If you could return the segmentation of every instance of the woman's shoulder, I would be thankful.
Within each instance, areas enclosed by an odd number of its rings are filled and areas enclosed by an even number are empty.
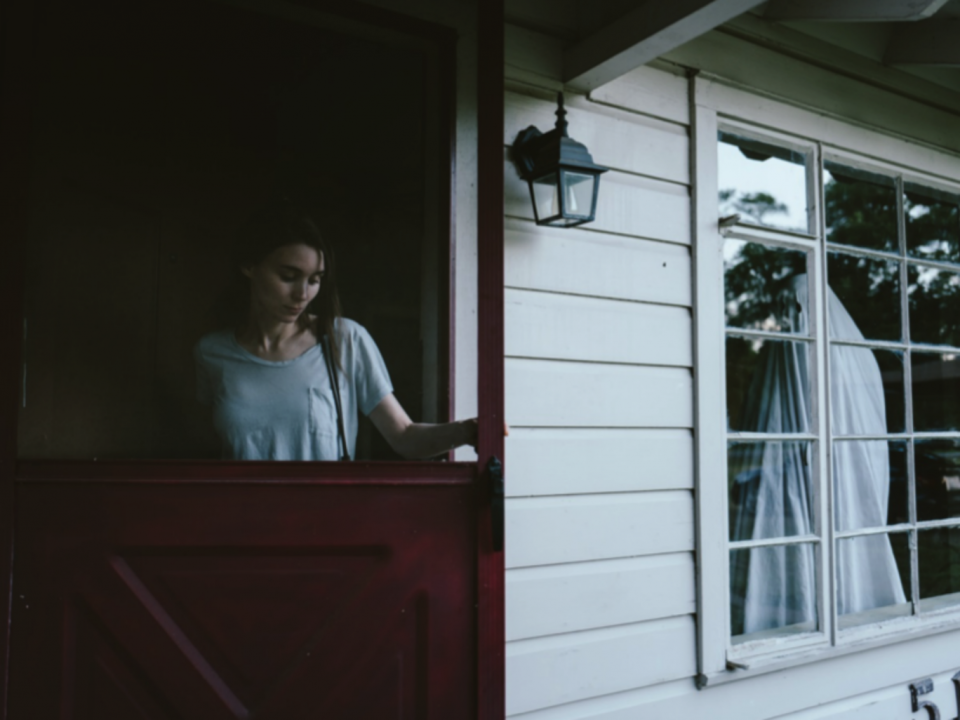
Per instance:
[[[351,319],[343,317],[338,317],[336,321],[336,328],[338,333],[344,338],[349,339],[359,336],[365,336],[369,337],[368,331],[359,323]]]
[[[372,352],[380,353],[375,342],[370,334],[364,326],[357,322],[348,318],[339,317],[336,325],[339,342],[345,355],[358,357],[368,355]]]

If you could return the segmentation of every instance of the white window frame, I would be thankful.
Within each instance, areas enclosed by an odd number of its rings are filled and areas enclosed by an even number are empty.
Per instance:
[[[696,77],[691,80],[691,129],[693,180],[695,382],[698,620],[698,686],[705,687],[805,663],[960,627],[960,605],[874,624],[840,630],[837,624],[833,551],[836,543],[829,472],[831,434],[828,423],[827,360],[830,342],[820,329],[826,326],[822,305],[825,253],[821,170],[824,158],[875,172],[901,177],[896,187],[907,181],[960,194],[960,155],[758,95],[708,78]],[[811,306],[811,336],[816,347],[813,410],[816,455],[815,472],[818,547],[819,632],[732,644],[730,630],[726,404],[725,331],[722,247],[728,237],[807,251]],[[718,222],[718,134],[719,129],[809,153],[807,177],[811,234],[792,232],[741,224],[722,230]],[[916,529],[912,462],[908,462],[912,529]],[[916,546],[912,547],[912,571],[916,575]],[[905,367],[905,384],[910,383],[909,368]],[[897,437],[911,438],[911,431]]]

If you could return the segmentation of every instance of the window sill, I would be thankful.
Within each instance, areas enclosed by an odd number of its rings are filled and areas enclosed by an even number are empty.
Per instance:
[[[727,669],[702,674],[697,677],[697,688],[702,689],[759,676],[812,663],[846,656],[896,644],[940,634],[946,631],[960,631],[960,607],[953,606],[948,610],[930,614],[920,620],[914,617],[898,618],[879,625],[860,626],[841,631],[836,646],[818,645],[772,651],[768,653],[745,656],[730,655]]]

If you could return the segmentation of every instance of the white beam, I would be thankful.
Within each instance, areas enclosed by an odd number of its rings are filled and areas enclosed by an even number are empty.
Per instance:
[[[802,20],[832,22],[898,22],[922,20],[931,17],[950,0],[772,0],[764,12],[764,17],[771,20],[780,21]]]
[[[644,0],[639,6],[618,20],[584,39],[564,52],[563,65],[563,79],[565,84],[577,90],[589,91],[607,83],[760,4],[762,0]]]
[[[960,19],[944,18],[903,26],[896,31],[889,42],[884,58],[885,63],[893,65],[928,65],[960,67]]]

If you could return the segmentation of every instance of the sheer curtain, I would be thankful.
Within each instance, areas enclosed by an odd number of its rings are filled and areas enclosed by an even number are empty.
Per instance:
[[[731,452],[732,499],[731,537],[733,541],[792,537],[815,533],[815,502],[807,442],[782,442],[739,443]],[[811,543],[734,551],[731,561],[732,617],[733,635],[746,634],[792,625],[807,624],[814,629],[817,613],[816,549]],[[764,433],[810,433],[809,343],[768,341],[761,350],[757,371],[753,377],[741,416],[741,428]],[[834,443],[834,482],[838,529],[885,526],[889,489],[889,460],[886,442]],[[886,433],[885,407],[880,369],[870,349],[845,346],[830,347],[833,435],[873,435]],[[839,613],[846,614],[905,601],[890,543],[886,534],[839,543],[838,572]],[[834,292],[828,291],[828,313],[832,336],[856,340],[864,338]],[[807,333],[808,300],[806,275],[798,275],[792,280],[796,301],[784,310],[791,327],[801,334]]]

